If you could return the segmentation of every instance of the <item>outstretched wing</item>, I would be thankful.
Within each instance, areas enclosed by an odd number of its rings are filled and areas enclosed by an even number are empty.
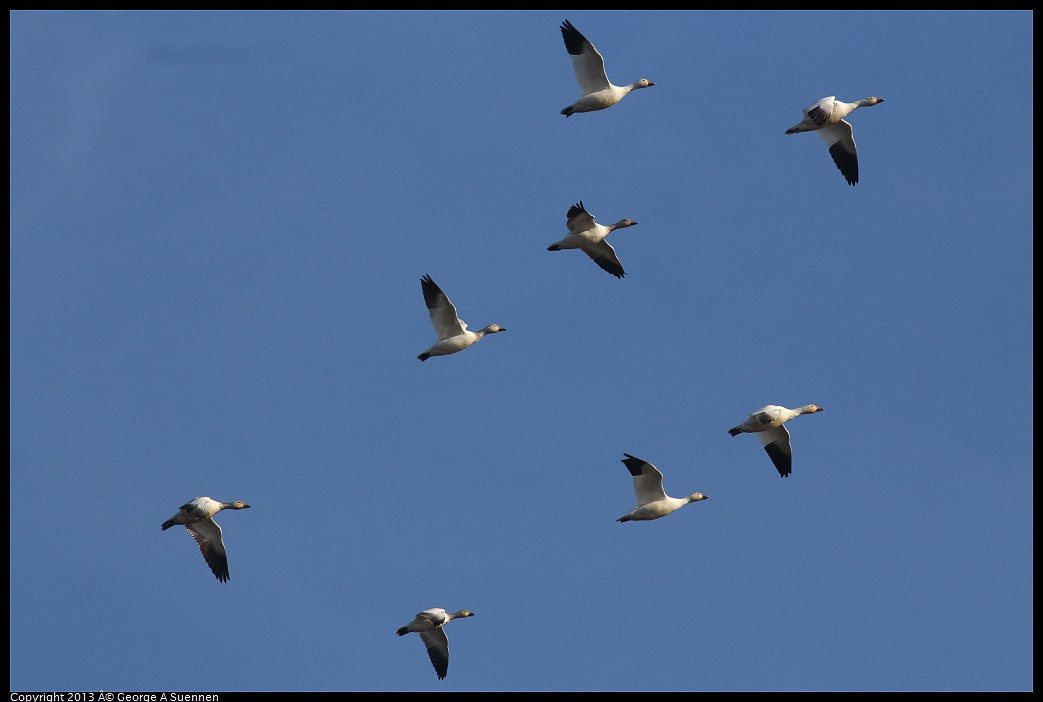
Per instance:
[[[205,560],[217,579],[221,582],[227,582],[229,578],[226,550],[223,541],[221,528],[211,517],[185,525],[198,545]]]
[[[561,30],[566,48],[571,58],[576,79],[584,95],[609,88],[611,84],[607,76],[604,65],[604,59],[591,42],[572,25],[569,21],[565,20],[561,26]]]
[[[858,163],[856,146],[853,137],[852,125],[843,119],[832,125],[816,131],[826,144],[836,165],[847,181],[849,185],[855,185],[858,181]]]
[[[757,433],[764,446],[765,451],[769,456],[781,477],[788,477],[792,471],[792,453],[790,441],[790,435],[787,428],[783,425],[774,429]]]
[[[625,272],[618,258],[614,249],[607,241],[603,239],[596,244],[581,249],[604,270],[618,278],[624,278]]]
[[[426,646],[427,652],[439,679],[443,679],[446,677],[449,663],[449,646],[448,639],[442,628],[438,627],[429,631],[420,632],[420,636]]]
[[[433,327],[440,340],[456,336],[463,333],[467,328],[466,323],[459,319],[456,308],[442,290],[434,282],[428,274],[421,279],[423,294]]]
[[[654,502],[660,501],[666,498],[666,494],[663,488],[663,475],[655,466],[643,460],[624,453],[627,458],[622,461],[626,466],[633,477],[633,485],[638,507]]]

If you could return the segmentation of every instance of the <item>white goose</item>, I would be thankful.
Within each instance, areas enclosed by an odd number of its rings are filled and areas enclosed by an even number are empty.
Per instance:
[[[610,82],[605,70],[603,57],[589,40],[588,40],[566,19],[561,26],[561,30],[566,48],[572,61],[576,79],[582,91],[582,96],[571,105],[561,110],[561,114],[568,117],[575,113],[596,111],[608,108],[617,103],[633,90],[649,87],[656,84],[644,78],[628,85],[618,87]]]
[[[665,492],[663,486],[663,475],[655,466],[643,460],[624,453],[627,458],[623,462],[633,477],[633,487],[637,502],[635,509],[615,521],[620,522],[659,519],[690,503],[708,499],[707,495],[697,492],[683,498],[670,497]]]
[[[852,125],[843,119],[858,107],[871,106],[884,102],[882,98],[870,97],[854,102],[837,101],[834,95],[821,99],[804,109],[804,119],[784,133],[789,134],[812,131],[816,131],[825,143],[836,165],[851,186],[858,182],[858,164],[856,148],[852,133]]]
[[[623,278],[625,273],[613,247],[606,241],[606,237],[614,230],[637,225],[636,221],[624,219],[611,225],[602,225],[595,222],[594,216],[587,212],[581,200],[567,211],[567,225],[569,232],[563,239],[549,246],[547,251],[555,251],[567,249],[580,249],[604,270],[618,278]]]
[[[251,506],[241,501],[229,502],[216,501],[204,495],[193,499],[181,507],[177,513],[161,525],[163,531],[175,525],[184,525],[197,543],[205,560],[219,582],[227,582],[229,578],[226,549],[222,537],[222,530],[212,517],[224,509],[241,510]]]
[[[400,628],[396,632],[399,637],[411,632],[419,633],[434,667],[439,679],[444,679],[447,674],[449,659],[449,646],[448,639],[442,627],[454,619],[474,616],[474,612],[464,609],[452,614],[442,608],[432,608],[419,613],[415,617],[409,624]]]
[[[749,419],[729,430],[729,434],[734,437],[741,433],[756,433],[781,477],[788,477],[792,471],[792,453],[789,433],[784,424],[794,418],[806,414],[821,412],[823,408],[812,403],[796,409],[790,409],[775,405],[768,405],[750,414]]]
[[[417,357],[422,362],[433,356],[442,356],[459,352],[476,343],[485,335],[505,331],[506,329],[496,324],[491,324],[476,332],[468,331],[467,324],[459,318],[455,307],[444,293],[434,282],[428,274],[421,279],[423,294],[433,327],[438,336],[438,341]]]

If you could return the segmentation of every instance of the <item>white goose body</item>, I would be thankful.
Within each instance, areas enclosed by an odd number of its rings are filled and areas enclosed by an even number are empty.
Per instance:
[[[177,513],[161,525],[161,529],[165,530],[175,525],[184,525],[196,542],[207,564],[220,582],[227,582],[229,578],[226,549],[223,540],[221,527],[213,520],[213,516],[225,509],[239,510],[251,507],[241,501],[229,502],[222,502],[204,496],[193,499],[181,507]]]
[[[454,619],[474,616],[474,612],[464,609],[452,614],[441,608],[432,608],[419,613],[415,617],[409,624],[400,628],[396,632],[399,637],[412,632],[419,634],[426,648],[439,679],[444,679],[447,674],[449,659],[449,648],[448,639],[442,628],[446,624]]]
[[[784,423],[804,414],[822,412],[823,408],[813,404],[791,409],[775,405],[768,405],[750,414],[749,419],[729,430],[729,434],[734,437],[741,433],[755,433],[761,441],[766,451],[781,477],[788,477],[792,471],[792,452],[789,433]]]
[[[623,462],[633,477],[633,486],[637,504],[632,511],[616,520],[620,522],[652,520],[661,518],[692,502],[708,499],[707,495],[697,492],[683,498],[675,498],[667,495],[663,487],[663,475],[655,466],[643,460],[624,453],[627,458]]]
[[[455,306],[429,276],[425,275],[421,280],[423,294],[432,325],[438,337],[437,342],[416,357],[422,362],[433,356],[443,356],[459,352],[475,344],[487,334],[507,331],[495,323],[477,331],[468,331],[466,323],[459,318]]]
[[[571,105],[561,110],[561,114],[568,117],[575,113],[597,111],[613,106],[633,90],[649,87],[656,84],[644,78],[628,85],[618,86],[611,83],[605,70],[603,57],[589,40],[588,40],[566,19],[561,26],[561,30],[564,42],[571,59],[576,79],[582,91],[581,97]]]
[[[871,106],[884,102],[882,98],[870,97],[854,102],[837,101],[834,95],[820,99],[803,110],[804,116],[803,120],[786,131],[787,134],[816,131],[825,143],[835,163],[850,186],[854,186],[859,180],[857,151],[853,136],[852,125],[843,119],[858,107]]]
[[[567,211],[567,225],[569,232],[563,239],[549,246],[547,250],[552,251],[571,249],[580,249],[604,270],[618,278],[624,278],[625,272],[613,247],[606,241],[606,237],[615,230],[636,225],[636,221],[625,219],[610,225],[603,225],[595,222],[594,216],[587,212],[581,200]]]

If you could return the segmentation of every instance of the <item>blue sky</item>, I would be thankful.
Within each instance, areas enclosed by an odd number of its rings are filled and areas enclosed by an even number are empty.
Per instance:
[[[553,12],[11,13],[11,690],[123,690],[1029,690],[1033,688],[1032,14],[1027,12],[897,13]],[[657,83],[604,112],[560,116],[579,93],[558,27],[565,18],[593,41],[617,85],[646,77]],[[848,187],[816,134],[783,135],[807,105],[829,94],[850,102],[873,94],[887,102],[850,115],[860,154],[860,184]],[[158,529],[184,502],[200,494],[253,507],[221,514],[232,580],[218,584],[185,529]],[[434,339],[419,284],[429,273],[474,330],[494,321],[508,329],[455,356],[416,360]],[[565,212],[580,199],[602,224],[630,217],[640,223],[610,236],[628,275],[614,279],[579,252],[545,250],[565,234]],[[794,474],[781,480],[755,437],[726,431],[764,404],[824,406],[825,412],[793,420]],[[658,465],[669,494],[711,496],[655,522],[616,524],[635,504],[624,451]],[[438,681],[418,638],[394,632],[429,606],[477,613],[446,628],[453,652],[447,680]]]

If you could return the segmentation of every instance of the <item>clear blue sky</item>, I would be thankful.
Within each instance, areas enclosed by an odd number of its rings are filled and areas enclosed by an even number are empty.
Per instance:
[[[1032,14],[1027,12],[901,13],[551,12],[11,13],[11,690],[1030,690],[1033,685]],[[580,95],[558,26],[567,18],[598,46],[614,82],[655,81],[610,110],[565,118],[558,112]],[[811,102],[825,96],[887,100],[852,114],[862,182],[849,188],[816,134],[783,135]],[[232,580],[218,584],[186,531],[158,526],[197,495],[248,502],[253,509],[221,514]],[[435,339],[420,292],[424,273],[443,287],[473,330],[495,321],[508,329],[455,356],[416,360]],[[794,475],[781,480],[755,436],[728,437],[727,429],[764,404],[823,405],[825,412],[793,420]],[[547,252],[565,233],[565,211],[581,199],[603,224],[630,217],[640,224],[611,235],[628,277],[616,280],[577,251]],[[672,495],[701,491],[711,497],[655,522],[616,524],[635,504],[624,451],[657,464]],[[447,628],[453,652],[447,680],[438,681],[417,636],[394,631],[429,606],[477,613]]]

